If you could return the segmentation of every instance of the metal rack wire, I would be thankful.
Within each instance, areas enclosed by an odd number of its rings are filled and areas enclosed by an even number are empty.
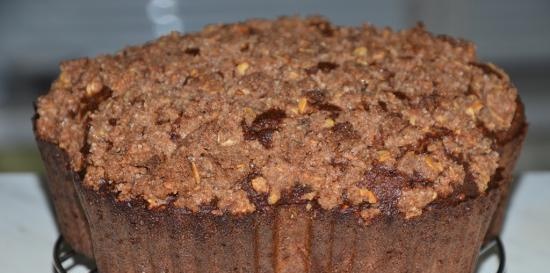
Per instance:
[[[87,258],[82,255],[77,253],[65,242],[63,237],[59,236],[54,246],[53,259],[53,267],[55,273],[68,273],[73,272],[74,266],[83,266],[89,269],[89,273],[98,273],[97,269],[91,260]],[[68,266],[66,261],[72,260]]]
[[[479,257],[484,257],[482,256],[490,255],[489,256],[493,254],[496,255],[499,261],[498,269],[497,269],[496,273],[504,273],[506,261],[506,258],[503,244],[499,237],[495,237],[482,247],[481,251],[480,249]]]
[[[64,240],[61,235],[56,242],[54,247],[53,260],[54,273],[71,273],[74,266],[81,265],[89,268],[89,273],[99,273],[93,264],[90,260],[75,252]],[[505,263],[505,254],[503,245],[499,237],[496,237],[488,242],[480,251],[479,256],[491,255],[493,252],[498,257],[499,265],[496,273],[504,273]],[[68,266],[64,264],[70,259],[74,261]]]

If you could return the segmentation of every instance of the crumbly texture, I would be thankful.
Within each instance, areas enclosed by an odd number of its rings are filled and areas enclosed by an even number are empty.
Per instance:
[[[491,64],[480,63],[476,58],[474,46],[468,42],[444,36],[433,36],[420,26],[398,32],[371,26],[349,27],[334,26],[320,17],[286,17],[275,20],[250,20],[242,23],[208,26],[201,32],[184,35],[174,33],[144,45],[125,49],[117,54],[66,62],[61,66],[62,72],[49,93],[38,100],[36,129],[39,136],[56,143],[70,155],[74,170],[85,170],[84,184],[92,189],[111,191],[120,201],[145,200],[151,209],[171,204],[195,212],[206,209],[215,214],[243,214],[290,202],[303,202],[326,210],[356,208],[364,219],[398,212],[407,218],[417,217],[429,204],[451,199],[458,202],[485,193],[497,169],[499,158],[496,135],[509,129],[517,107],[515,89],[504,72]]]

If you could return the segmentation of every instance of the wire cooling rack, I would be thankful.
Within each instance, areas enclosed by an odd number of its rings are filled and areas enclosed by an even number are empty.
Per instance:
[[[484,260],[483,259],[493,255],[496,255],[499,261],[498,269],[497,269],[496,273],[504,273],[505,271],[506,257],[503,244],[499,237],[497,236],[491,240],[485,245],[482,247],[479,254],[480,260]]]
[[[74,268],[78,266],[86,268],[89,273],[99,273],[91,260],[75,252],[64,240],[61,235],[56,242],[54,247],[53,260],[54,273],[72,273]],[[489,242],[480,250],[479,257],[485,257],[495,255],[498,257],[499,263],[496,273],[504,273],[505,263],[505,254],[503,245],[499,237],[496,237]]]
[[[61,235],[57,240],[54,246],[53,257],[53,268],[55,273],[70,273],[77,272],[77,267],[79,272],[99,273],[98,272],[93,261],[86,257],[74,251],[69,244],[67,244]]]

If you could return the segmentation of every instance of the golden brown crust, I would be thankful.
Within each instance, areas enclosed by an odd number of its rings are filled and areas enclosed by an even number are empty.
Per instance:
[[[243,214],[261,210],[250,195],[264,195],[269,206],[284,201],[284,195],[299,187],[311,202],[328,210],[353,205],[392,214],[396,201],[401,214],[416,217],[425,206],[445,199],[485,193],[501,159],[496,148],[496,135],[509,129],[516,107],[516,91],[503,71],[493,65],[478,62],[472,44],[447,37],[434,36],[419,27],[397,32],[368,25],[355,28],[335,26],[320,18],[308,18],[282,18],[275,20],[252,20],[237,24],[209,26],[200,32],[186,35],[172,34],[142,46],[128,48],[116,54],[63,63],[61,74],[49,94],[38,101],[37,134],[55,143],[68,152],[75,170],[86,170],[85,184],[96,189],[107,186],[122,200],[145,199],[151,209],[170,204],[197,212],[204,206],[217,207],[212,213]],[[261,177],[266,181],[260,192],[252,193],[244,189],[245,177]],[[384,177],[395,176],[393,186],[373,188],[367,180],[380,174]],[[405,194],[390,194],[379,192],[381,188]]]

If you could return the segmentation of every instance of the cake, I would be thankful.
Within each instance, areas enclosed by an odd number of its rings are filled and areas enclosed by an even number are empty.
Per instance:
[[[36,101],[35,133],[48,175],[48,181],[63,236],[79,252],[94,258],[101,273],[137,272],[472,272],[484,240],[499,233],[514,166],[527,129],[522,104],[507,74],[495,65],[478,61],[474,45],[466,40],[428,33],[421,24],[399,32],[366,24],[358,27],[337,26],[320,17],[283,17],[273,20],[256,19],[238,23],[210,25],[199,32],[186,34],[172,33],[143,45],[128,47],[115,54],[62,62],[61,72],[48,93]]]

